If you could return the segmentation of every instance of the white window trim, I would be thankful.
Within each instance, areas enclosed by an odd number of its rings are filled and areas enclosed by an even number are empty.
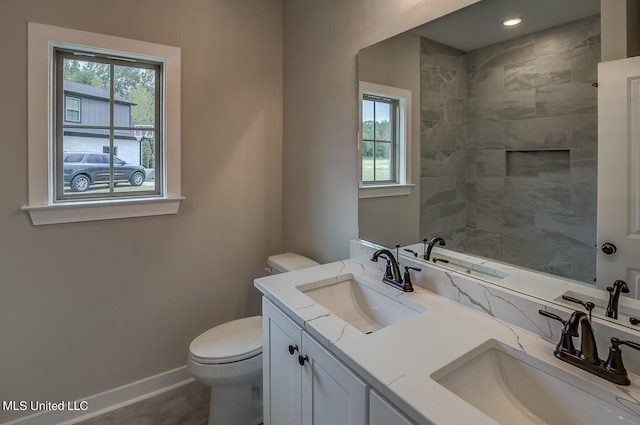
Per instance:
[[[34,23],[28,23],[28,149],[29,201],[21,208],[29,214],[34,225],[39,225],[171,214],[177,213],[182,200],[180,174],[180,48],[152,43]],[[85,46],[92,50],[117,51],[120,56],[144,57],[164,63],[164,142],[162,196],[140,198],[55,202],[55,190],[53,182],[53,96],[53,46]]]
[[[359,81],[359,136],[358,141],[359,163],[359,198],[365,198],[395,196],[409,195],[412,189],[415,185],[411,183],[411,118],[412,92],[407,90],[363,81]],[[398,182],[389,184],[379,185],[364,185],[362,181],[362,103],[364,94],[369,94],[381,96],[398,100],[402,119],[398,123],[399,130],[398,151],[399,158],[398,165]]]
[[[407,184],[403,185],[399,184],[388,184],[384,185],[371,185],[361,186],[359,189],[359,198],[371,198],[380,197],[397,196],[408,195],[411,193],[411,189],[416,185],[412,184]]]

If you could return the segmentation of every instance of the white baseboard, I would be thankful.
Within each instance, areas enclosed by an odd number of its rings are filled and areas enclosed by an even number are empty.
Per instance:
[[[188,373],[186,365],[182,367],[165,372],[98,394],[77,401],[78,403],[86,401],[88,409],[84,411],[47,411],[34,414],[5,423],[4,425],[71,425],[129,405],[190,383],[196,380]]]

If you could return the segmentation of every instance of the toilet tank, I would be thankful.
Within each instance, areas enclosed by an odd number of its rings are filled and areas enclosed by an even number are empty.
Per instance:
[[[299,254],[288,252],[286,253],[269,256],[267,261],[268,265],[266,271],[270,274],[274,274],[287,272],[302,269],[319,265],[317,262]]]

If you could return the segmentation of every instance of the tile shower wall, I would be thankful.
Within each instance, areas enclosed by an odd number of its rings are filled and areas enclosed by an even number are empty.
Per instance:
[[[448,245],[454,249],[463,249],[466,223],[466,144],[467,94],[466,71],[464,52],[430,40],[421,38],[421,184],[421,199],[420,230],[423,237],[438,235],[444,237]]]
[[[597,64],[600,60],[600,19],[598,15],[466,53],[422,39],[422,134],[421,147],[422,189],[421,234],[427,237],[441,233],[453,248],[585,282],[593,282],[595,275],[597,160],[597,90],[593,85],[597,77]],[[444,106],[438,115],[435,109]]]

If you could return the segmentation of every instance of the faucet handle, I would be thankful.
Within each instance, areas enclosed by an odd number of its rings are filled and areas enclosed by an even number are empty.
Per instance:
[[[539,310],[539,314],[558,321],[562,323],[564,325],[566,325],[566,320],[563,319],[557,315],[544,310]]]
[[[572,336],[565,331],[567,323],[568,322],[557,315],[544,310],[539,310],[539,314],[558,321],[563,324],[564,327],[562,333],[561,338],[556,347],[556,352],[564,352],[574,354],[577,352],[573,344]]]
[[[591,323],[592,319],[592,311],[595,307],[595,304],[592,302],[585,302],[577,298],[571,297],[566,295],[562,295],[562,299],[575,303],[582,305],[587,311],[589,315],[589,320]]]
[[[640,350],[640,344],[636,343],[632,341],[621,341],[620,340],[619,345],[626,345],[633,348],[637,350]]]
[[[605,363],[604,368],[610,371],[619,375],[627,375],[627,372],[622,360],[622,353],[620,349],[620,345],[626,345],[640,351],[640,344],[636,343],[632,341],[623,341],[615,337],[611,337],[611,345],[609,349],[609,356]]]
[[[420,268],[409,266],[405,266],[405,271],[404,276],[405,280],[409,280],[410,282],[410,275],[409,270],[419,271],[423,270]]]
[[[409,270],[421,271],[421,269],[416,267],[406,266],[405,265],[404,280],[404,291],[409,292],[413,291],[413,288],[410,276],[410,274]]]
[[[414,257],[417,257],[418,255],[418,253],[410,249],[406,248],[404,248],[404,251],[408,252],[414,255]]]

